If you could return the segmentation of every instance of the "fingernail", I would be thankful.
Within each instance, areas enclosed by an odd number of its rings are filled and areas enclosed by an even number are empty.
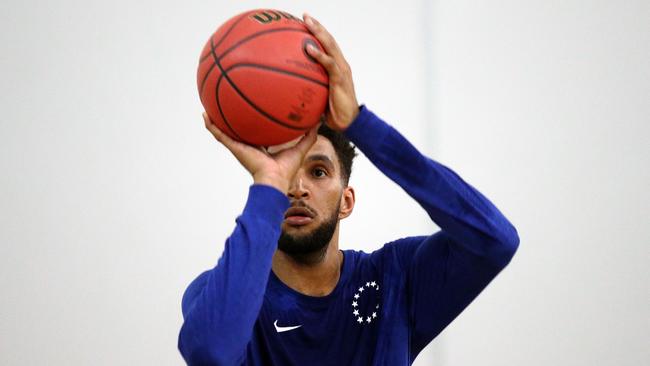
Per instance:
[[[311,17],[307,15],[305,18],[305,21],[307,25],[312,26],[314,25],[314,23]]]

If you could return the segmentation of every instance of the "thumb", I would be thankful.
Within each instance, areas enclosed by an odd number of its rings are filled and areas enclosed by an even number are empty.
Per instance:
[[[293,160],[297,156],[301,161],[312,146],[313,146],[317,139],[317,133],[320,123],[319,123],[312,128],[311,128],[307,134],[303,136],[297,144],[290,148],[283,150],[275,155],[279,158],[284,159],[289,159]]]
[[[309,131],[300,141],[295,147],[299,152],[301,156],[304,156],[314,144],[316,142],[318,130],[321,124],[319,123],[312,127]]]

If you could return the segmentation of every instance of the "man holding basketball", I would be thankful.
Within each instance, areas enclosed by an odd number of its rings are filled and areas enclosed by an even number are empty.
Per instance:
[[[315,127],[294,147],[273,153],[234,141],[217,129],[204,113],[205,125],[220,143],[228,148],[253,178],[246,204],[215,268],[205,272],[192,282],[183,296],[182,307],[184,321],[179,338],[179,350],[189,365],[410,365],[421,350],[445,328],[489,283],[510,261],[520,243],[516,230],[490,201],[446,167],[424,156],[393,128],[357,102],[350,69],[333,37],[313,18],[304,16],[305,23],[324,47],[325,53],[312,48],[307,50],[329,73],[330,87],[326,126]],[[400,186],[423,207],[441,231],[428,236],[408,237],[391,242],[369,254],[352,250],[338,250],[339,221],[352,213],[355,200],[354,189],[347,185],[355,152],[349,142],[353,143],[387,176]]]

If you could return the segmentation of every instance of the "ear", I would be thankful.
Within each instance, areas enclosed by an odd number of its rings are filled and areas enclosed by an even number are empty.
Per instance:
[[[340,210],[338,218],[341,219],[347,218],[352,213],[355,203],[355,196],[354,187],[348,186],[343,189],[340,205]]]

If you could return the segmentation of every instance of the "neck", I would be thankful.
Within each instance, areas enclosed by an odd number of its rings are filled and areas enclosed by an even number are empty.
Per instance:
[[[272,261],[272,269],[276,276],[285,284],[296,291],[309,296],[325,296],[331,293],[334,289],[339,281],[343,259],[343,254],[339,251],[338,244],[338,226],[333,236],[328,245],[325,253],[321,260],[307,264],[298,262],[287,254],[279,250],[275,251]]]

